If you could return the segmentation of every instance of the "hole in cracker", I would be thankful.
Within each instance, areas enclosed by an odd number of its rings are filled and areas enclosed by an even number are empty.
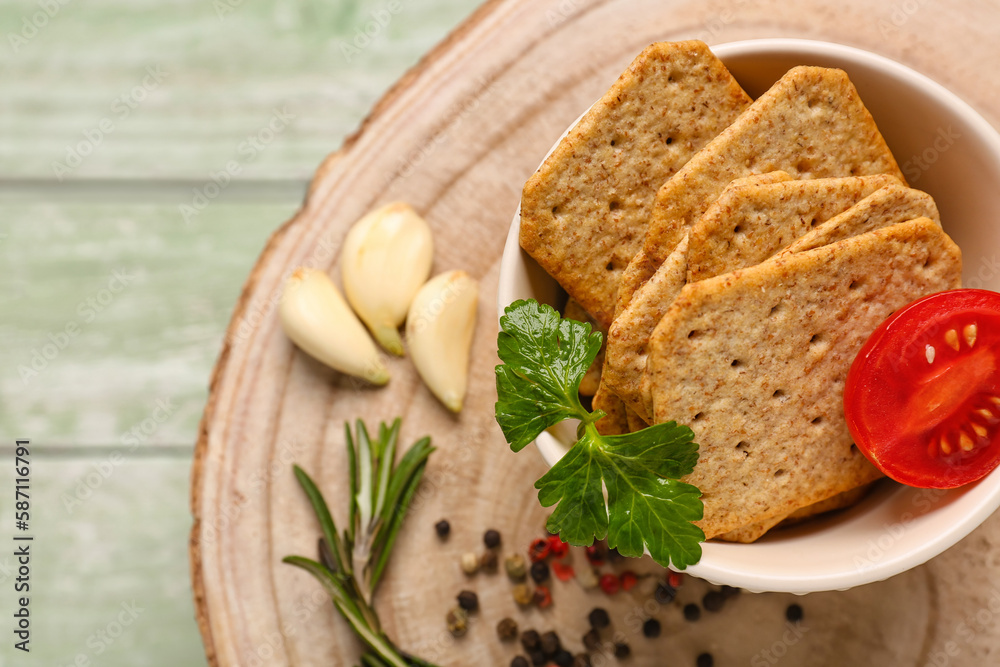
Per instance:
[[[812,171],[812,167],[811,163],[807,160],[802,159],[796,165],[796,170],[801,174],[807,174]]]
[[[612,211],[618,210],[621,206],[620,202],[615,201],[611,201],[609,204],[609,210]]]
[[[693,419],[694,421],[698,421],[702,419],[704,417],[704,413],[703,412],[699,412],[694,415]]]
[[[783,390],[779,389],[773,392],[772,397],[775,398],[781,398],[785,396],[785,392]]]
[[[699,337],[704,333],[700,330],[693,330],[688,333],[687,338],[690,339],[694,339]]]
[[[852,280],[849,285],[847,289],[852,290],[856,289],[861,286],[862,282],[859,280]]]
[[[813,217],[810,221],[809,225],[811,227],[809,228],[813,228],[817,225],[818,221],[816,217]]]
[[[732,368],[733,367],[738,367],[742,365],[742,361],[738,359],[734,359],[731,363]]]
[[[558,206],[554,206],[551,210],[551,212],[553,215],[557,215],[559,212],[559,208]]]
[[[861,453],[856,444],[852,443],[850,452],[852,457],[853,456],[859,456],[862,454]]]
[[[610,271],[614,270],[614,267],[613,262],[609,262],[606,266],[606,270]]]
[[[673,140],[673,138],[671,137],[667,137],[666,141],[664,142],[668,145],[672,144]]]
[[[610,146],[614,147],[616,144],[616,140],[614,139],[613,138],[610,142]]]
[[[733,234],[737,234],[742,231],[742,227],[740,225],[736,225],[733,230]]]
[[[775,305],[770,309],[769,314],[770,317],[773,317],[781,313],[784,309],[784,304],[780,302]]]
[[[773,476],[776,477],[780,477],[784,475],[786,471],[783,469],[779,469],[774,472]]]
[[[811,421],[812,424],[816,425],[820,424],[823,420],[822,416],[818,416],[814,418]]]
[[[925,259],[922,266],[924,268],[928,268],[932,262],[931,257],[929,256],[925,258]]]
[[[749,450],[748,452],[749,444],[745,441],[740,441],[735,447],[735,449],[742,452],[746,458],[749,456]]]
[[[817,333],[818,334],[813,334],[809,340],[810,345],[811,344],[817,344],[821,342],[822,342],[822,335]]]

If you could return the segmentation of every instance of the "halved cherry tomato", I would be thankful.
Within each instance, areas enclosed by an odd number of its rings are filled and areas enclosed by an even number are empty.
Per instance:
[[[928,488],[954,488],[982,478],[1000,463],[1000,293],[982,290],[962,289],[933,294],[918,300],[897,311],[874,331],[855,359],[846,380],[844,402],[847,424],[858,448],[886,475],[906,485]]]

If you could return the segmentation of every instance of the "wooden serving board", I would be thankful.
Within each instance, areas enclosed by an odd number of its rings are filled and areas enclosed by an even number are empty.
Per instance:
[[[287,553],[314,556],[318,527],[291,473],[292,461],[301,464],[319,481],[339,519],[345,506],[343,422],[361,417],[371,423],[401,415],[406,442],[430,433],[436,446],[420,495],[404,527],[376,604],[390,635],[411,652],[444,665],[507,665],[516,649],[497,640],[493,626],[508,614],[525,628],[556,629],[570,648],[579,651],[588,609],[599,604],[609,607],[615,631],[633,647],[632,665],[693,664],[698,653],[712,651],[718,664],[795,664],[995,665],[1000,649],[1000,518],[993,518],[956,547],[924,566],[884,582],[841,593],[815,594],[798,600],[807,616],[795,633],[784,624],[785,595],[742,595],[696,623],[684,622],[678,604],[660,605],[649,595],[653,579],[613,599],[570,582],[554,585],[555,605],[544,611],[518,612],[503,574],[466,579],[457,566],[462,552],[481,550],[481,533],[490,526],[502,531],[505,553],[524,549],[542,530],[544,515],[531,486],[546,468],[537,451],[511,454],[493,420],[497,274],[502,246],[523,183],[564,128],[603,93],[636,53],[652,41],[700,38],[710,43],[789,35],[845,43],[890,56],[940,81],[981,111],[996,126],[1000,120],[1000,78],[988,74],[1000,33],[1000,6],[985,2],[937,3],[905,0],[873,10],[870,2],[694,1],[497,0],[486,4],[387,93],[357,133],[319,168],[300,214],[275,232],[243,288],[213,377],[192,473],[191,567],[198,618],[209,660],[216,665],[350,665],[356,662],[359,645],[310,576],[280,562]],[[429,220],[435,232],[435,272],[462,267],[482,282],[467,404],[458,418],[435,402],[406,359],[391,361],[392,381],[386,389],[367,389],[317,364],[294,348],[280,331],[274,306],[285,277],[298,265],[312,265],[337,274],[339,244],[348,226],[367,210],[388,200],[408,200]],[[483,609],[459,641],[445,633],[444,616],[462,587],[479,591]],[[637,627],[648,614],[662,620],[665,632],[657,641],[644,638]],[[707,588],[694,580],[683,587],[679,602],[697,601]],[[454,534],[442,544],[431,526],[442,516],[451,520]],[[657,571],[645,560],[634,568]]]

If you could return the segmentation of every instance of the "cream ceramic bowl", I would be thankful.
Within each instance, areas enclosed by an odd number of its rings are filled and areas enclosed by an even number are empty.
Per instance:
[[[813,65],[843,68],[849,75],[885,137],[910,185],[931,193],[938,204],[944,227],[964,253],[964,285],[1000,291],[1000,135],[972,108],[937,83],[892,60],[847,46],[806,40],[770,39],[727,43],[712,48],[748,93],[755,98],[794,65]],[[754,591],[809,592],[844,589],[888,578],[929,560],[968,535],[1000,505],[1000,467],[980,482],[952,491],[921,490],[883,481],[862,503],[850,509],[788,529],[777,530],[751,545],[706,541],[701,561],[686,572],[717,584],[726,584]],[[519,215],[514,216],[501,265],[498,298],[499,311],[518,298],[532,298],[556,305],[561,289],[518,246]],[[536,443],[548,464],[555,463],[572,440],[572,428],[540,436]]]

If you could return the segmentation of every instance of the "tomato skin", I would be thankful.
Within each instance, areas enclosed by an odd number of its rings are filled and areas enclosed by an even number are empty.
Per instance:
[[[961,289],[931,294],[900,309],[878,327],[861,348],[848,373],[844,395],[845,417],[856,444],[875,466],[892,479],[908,485],[925,488],[955,488],[982,478],[1000,464],[1000,293],[983,290]]]

